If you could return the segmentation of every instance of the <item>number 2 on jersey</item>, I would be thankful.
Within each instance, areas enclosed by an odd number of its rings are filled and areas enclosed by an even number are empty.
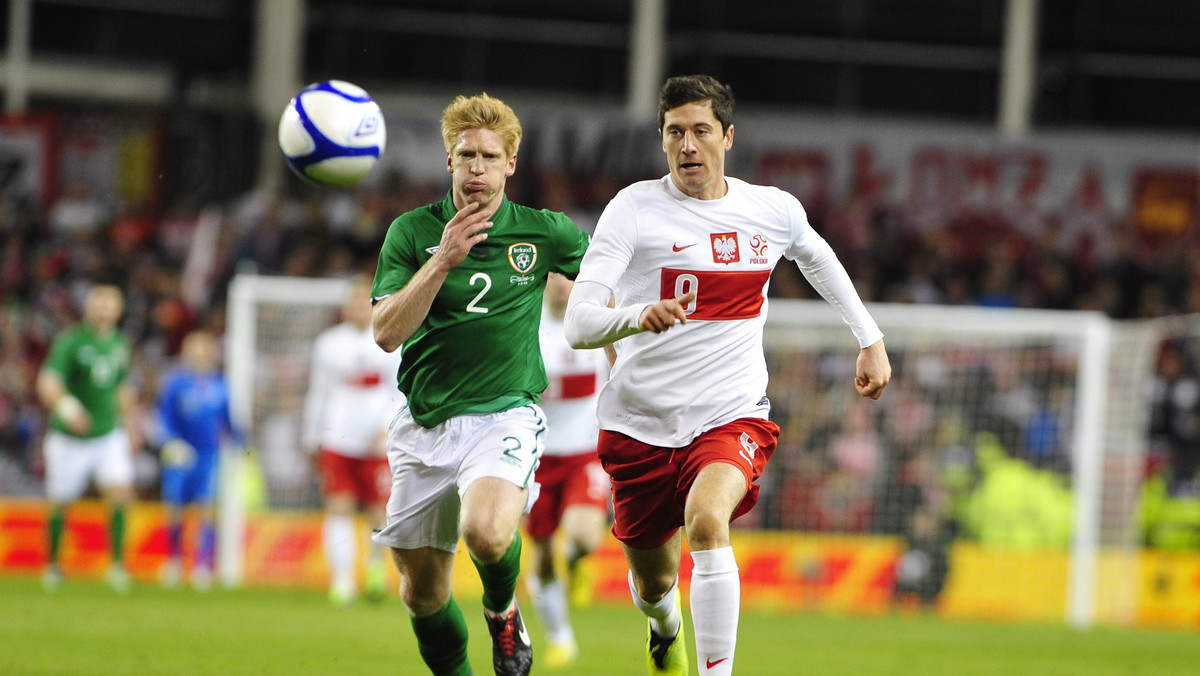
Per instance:
[[[488,313],[488,308],[478,305],[484,295],[490,290],[492,283],[490,278],[487,274],[480,272],[476,272],[469,280],[468,284],[473,287],[477,280],[481,280],[483,284],[483,288],[466,307],[466,312],[483,313]]]

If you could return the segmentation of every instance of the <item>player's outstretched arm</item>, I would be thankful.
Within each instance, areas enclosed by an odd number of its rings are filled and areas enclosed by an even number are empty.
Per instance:
[[[386,351],[393,352],[411,336],[425,319],[433,301],[450,271],[464,261],[473,246],[488,238],[486,230],[491,227],[490,214],[478,212],[478,204],[472,202],[458,211],[445,227],[438,250],[402,289],[388,296],[374,306],[372,318],[375,341]]]
[[[883,339],[881,339],[873,344],[861,349],[856,361],[856,370],[855,387],[862,397],[878,400],[891,379],[891,370],[890,361],[887,355]]]

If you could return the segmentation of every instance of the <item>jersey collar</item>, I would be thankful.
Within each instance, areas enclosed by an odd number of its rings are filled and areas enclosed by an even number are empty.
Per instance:
[[[452,196],[452,189],[448,190],[445,198],[440,204],[441,214],[444,221],[449,222],[457,212]],[[495,213],[491,216],[490,220],[494,223],[505,216],[510,209],[510,201],[506,194],[501,194],[501,203]]]

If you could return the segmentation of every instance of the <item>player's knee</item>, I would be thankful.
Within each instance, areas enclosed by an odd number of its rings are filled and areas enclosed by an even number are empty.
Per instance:
[[[125,506],[129,504],[133,501],[134,493],[132,486],[120,485],[107,487],[103,491],[103,497],[109,502],[115,505]]]
[[[418,616],[429,615],[441,609],[446,603],[449,597],[448,593],[443,595],[437,585],[423,585],[413,583],[406,578],[402,576],[400,590],[401,599],[411,615]]]
[[[686,517],[685,529],[688,541],[693,549],[709,549],[728,545],[729,535],[729,516],[716,509],[708,508],[698,508],[690,511]]]
[[[577,532],[571,534],[571,539],[578,551],[584,554],[589,554],[600,546],[604,535],[603,531],[596,529],[587,528],[589,529],[581,529]]]
[[[334,494],[326,497],[325,502],[325,510],[327,514],[338,516],[349,516],[353,515],[356,509],[356,503],[353,495],[341,494]]]
[[[635,571],[633,575],[636,592],[641,599],[650,604],[656,603],[667,595],[677,582],[678,576],[678,571],[663,570],[652,573],[639,572]]]
[[[504,532],[497,528],[489,526],[466,527],[463,531],[463,540],[472,556],[477,560],[483,563],[491,563],[499,560],[507,551],[512,544],[513,532]]]
[[[575,544],[580,551],[587,552],[593,552],[600,547],[608,533],[602,521],[597,524],[584,524],[571,533],[571,540],[574,540]]]

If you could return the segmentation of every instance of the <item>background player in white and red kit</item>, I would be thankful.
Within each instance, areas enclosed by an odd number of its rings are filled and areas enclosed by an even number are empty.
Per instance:
[[[358,532],[355,526],[356,511],[361,507],[371,528],[383,527],[385,507],[390,495],[391,475],[384,446],[388,424],[404,399],[394,385],[400,362],[400,352],[387,353],[375,343],[372,326],[371,278],[362,274],[354,278],[342,307],[342,322],[322,332],[315,341],[304,411],[303,443],[319,467],[325,503],[323,546],[331,577],[330,598],[335,604],[344,605],[356,598],[360,539],[367,546],[366,590],[368,597],[376,601],[385,595],[385,571],[382,546],[371,542],[368,531]]]
[[[608,378],[609,362],[603,350],[575,350],[566,342],[562,323],[573,282],[553,272],[548,278],[539,335],[540,347],[549,382],[540,404],[547,418],[546,447],[535,475],[542,489],[526,520],[526,529],[533,543],[531,552],[534,569],[528,585],[546,633],[547,645],[544,661],[548,668],[565,668],[574,663],[578,650],[568,612],[568,598],[585,599],[591,585],[584,558],[600,545],[608,519],[611,485],[596,453],[599,429],[596,422],[596,408],[599,389]],[[569,585],[558,578],[555,565],[554,534],[561,529],[564,536]]]
[[[768,420],[767,371],[762,345],[770,273],[781,258],[793,259],[810,283],[839,311],[859,343],[854,385],[863,397],[878,399],[891,378],[891,370],[880,332],[829,245],[813,230],[799,201],[785,192],[724,176],[724,156],[733,144],[732,90],[708,75],[669,78],[659,95],[659,129],[670,172],[661,179],[636,183],[619,192],[604,210],[576,281],[565,320],[567,339],[578,349],[616,343],[617,359],[598,405],[600,458],[613,483],[614,534],[624,545],[634,602],[649,619],[647,657],[650,674],[688,674],[689,668],[676,589],[681,553],[680,526],[686,532],[694,565],[690,596],[699,674],[732,674],[740,601],[740,583],[729,535],[729,521],[749,511],[757,500],[759,478],[776,445],[780,428]],[[612,293],[616,307],[606,306]]]

